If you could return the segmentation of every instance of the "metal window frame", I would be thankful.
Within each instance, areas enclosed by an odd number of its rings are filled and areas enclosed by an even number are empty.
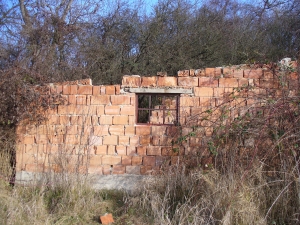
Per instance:
[[[179,111],[180,105],[179,107],[180,99],[180,94],[178,93],[136,93],[136,114],[135,112],[136,117],[136,121],[135,121],[137,125],[144,125],[169,126],[173,126],[179,124]],[[151,97],[154,96],[160,96],[164,97],[163,101],[165,101],[165,97],[172,96],[172,97],[176,97],[176,107],[175,109],[171,109],[171,111],[175,111],[176,118],[175,119],[175,123],[173,124],[166,124],[165,121],[165,114],[166,110],[170,111],[170,109],[166,109],[165,106],[163,109],[159,109],[163,111],[163,123],[150,123],[150,120],[151,112],[158,109],[156,109],[151,107]],[[138,103],[139,96],[149,96],[149,103],[148,108],[139,108],[139,101]],[[147,123],[141,123],[138,121],[139,115],[139,111],[148,111],[148,118]]]

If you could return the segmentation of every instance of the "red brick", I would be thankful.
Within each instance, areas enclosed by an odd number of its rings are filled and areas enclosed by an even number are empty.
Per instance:
[[[199,106],[200,102],[199,100],[201,99],[198,97],[180,97],[180,106],[192,106],[196,107]]]
[[[137,155],[136,154],[136,147],[132,146],[127,146],[126,152],[127,150],[126,154],[129,156]]]
[[[124,174],[125,172],[125,166],[121,165],[114,165],[112,169],[112,174]]]
[[[160,167],[171,157],[161,156],[157,156],[156,159],[156,167]]]
[[[249,79],[240,78],[242,79],[238,79],[239,87],[247,87],[249,84]]]
[[[101,224],[106,225],[113,223],[114,223],[114,220],[112,214],[105,214],[104,216],[100,216],[100,218]]]
[[[102,125],[111,125],[112,123],[112,118],[114,118],[110,115],[104,115],[100,116],[99,120],[99,124]]]
[[[78,134],[80,130],[78,130],[82,128],[81,127],[77,125],[70,125],[68,126],[56,126],[56,133],[61,134],[66,134],[64,133],[71,134]]]
[[[105,107],[105,114],[108,115],[119,115],[120,113],[120,106],[114,106],[116,105],[111,106],[107,105]]]
[[[191,87],[198,86],[198,77],[178,77],[178,86],[184,86]]]
[[[140,166],[126,166],[126,174],[133,174],[140,175]]]
[[[219,87],[238,87],[238,79],[236,78],[219,78]]]
[[[173,137],[169,136],[161,136],[160,139],[160,145],[165,146],[171,146],[172,144]]]
[[[152,126],[151,129],[151,134],[154,135],[164,135],[166,134],[166,130],[167,130],[166,126]]]
[[[104,165],[102,166],[103,172],[102,171],[103,175],[110,175],[112,172],[112,166],[110,165]]]
[[[96,95],[100,95],[100,86],[93,86],[92,89],[92,90],[93,93],[91,94]]]
[[[29,136],[24,136],[23,143],[26,144],[34,144],[35,142],[35,136],[33,135],[27,135]]]
[[[139,144],[142,145],[149,145],[150,143],[150,135],[145,135],[147,136],[140,136],[139,140]]]
[[[151,127],[146,125],[139,125],[135,127],[136,131],[136,135],[150,135],[151,133]]]
[[[155,76],[151,77],[142,77],[141,80],[141,86],[146,87],[155,87],[157,82],[157,77],[153,77]]]
[[[210,77],[214,77],[215,75],[215,68],[205,68],[205,76]]]
[[[177,73],[178,77],[188,77],[190,74],[190,70],[181,70],[183,71],[178,71]]]
[[[91,135],[89,138],[89,143],[92,145],[97,145],[95,146],[99,145],[102,145],[102,136]]]
[[[102,105],[98,105],[100,106],[95,106],[96,110],[95,115],[96,113],[99,117],[99,115],[103,115],[104,113],[104,106]],[[89,106],[92,107],[94,106]]]
[[[217,97],[223,97],[225,92],[225,88],[223,87],[219,87],[221,88],[214,88],[214,96]],[[200,98],[200,102],[201,106],[203,106],[201,100]]]
[[[223,68],[221,67],[216,67],[215,70],[215,77],[221,77]]]
[[[234,79],[235,78],[243,78],[244,74],[244,71],[240,68],[232,67],[232,71]]]
[[[135,95],[130,97],[131,101],[130,99],[130,105],[135,106],[136,102],[136,96]]]
[[[103,170],[102,166],[98,166],[94,167],[93,166],[89,166],[88,169],[88,173],[91,174],[103,175]]]
[[[146,166],[150,166],[154,167],[156,163],[155,156],[144,156],[143,159],[143,165]]]
[[[78,145],[80,140],[80,137],[77,135],[66,135],[65,142],[67,144],[71,144]]]
[[[133,126],[125,126],[125,135],[131,136],[135,135],[135,127]]]
[[[109,85],[111,86],[106,86],[106,94],[109,95],[115,95],[115,86],[113,85]]]
[[[251,78],[255,79],[260,78],[262,77],[263,73],[261,68],[256,68],[258,69],[248,69],[244,70],[244,77],[247,78]]]
[[[95,135],[100,136],[107,135],[109,134],[108,129],[109,129],[109,125],[100,125],[96,126],[93,126],[93,131]]]
[[[132,160],[131,158],[132,164],[134,166],[143,164],[142,163],[142,159],[144,159],[140,156],[132,156]]]
[[[63,91],[62,85],[52,85],[54,86],[50,86],[50,93],[53,94],[62,94],[62,89]]]
[[[60,123],[60,116],[56,115],[51,115],[47,117],[47,123],[46,121],[47,125],[59,125]]]
[[[81,105],[86,105],[87,103],[87,97],[84,95],[80,95],[76,96],[76,104]]]
[[[92,155],[90,158],[89,162],[89,166],[94,167],[100,167],[102,164],[102,156],[100,155]]]
[[[141,174],[143,175],[147,175],[152,174],[153,170],[152,166],[141,166],[140,171]]]
[[[124,125],[129,124],[128,116],[126,115],[121,115],[117,116],[113,116],[113,124],[116,125]]]
[[[132,156],[122,156],[122,165],[131,165],[132,163]]]
[[[133,106],[121,106],[121,115],[135,115],[135,107]]]
[[[124,126],[122,125],[113,125],[109,127],[109,133],[112,135],[124,135]]]
[[[92,105],[105,104],[109,104],[110,102],[110,96],[108,95],[101,95],[99,96],[91,96],[91,103]]]
[[[93,87],[88,85],[79,85],[78,88],[77,92],[78,94],[87,95],[92,95],[93,93]]]
[[[77,90],[78,86],[76,85],[70,85],[69,88],[69,92],[70,90],[69,94],[72,95],[76,95],[77,94]]]
[[[119,145],[129,145],[129,136],[119,136]]]
[[[162,147],[161,150],[162,151],[161,155],[164,156],[171,156],[178,155],[179,153],[179,148],[177,151],[177,148],[169,147]]]
[[[44,170],[44,164],[32,163],[28,164],[25,164],[25,170],[29,172],[43,172]]]
[[[148,146],[139,146],[136,148],[137,154],[137,155],[141,156],[145,156],[146,155],[147,147]]]
[[[106,145],[118,145],[118,136],[112,135],[108,136],[104,136],[103,139],[103,144]]]
[[[151,145],[155,146],[159,146],[160,144],[160,137],[162,136],[152,136],[151,143]]]
[[[94,146],[94,150],[96,155],[106,155],[107,153],[107,146],[105,145],[102,145],[98,146]]]
[[[96,126],[100,125],[99,124],[99,116],[95,115],[93,115],[89,118],[91,118],[91,125]]]
[[[199,77],[199,87],[218,87],[219,83],[218,83],[219,81],[220,80],[212,77]]]
[[[161,155],[161,148],[158,146],[148,146],[147,149],[147,154],[148,156],[155,155],[153,156],[160,155]]]
[[[298,80],[298,76],[297,72],[291,72],[287,75],[288,79],[296,81]]]
[[[126,146],[122,145],[117,145],[116,148],[116,152],[117,154],[122,156],[127,154],[127,150]]]
[[[177,86],[177,77],[158,77],[157,84],[157,86],[169,86],[173,87]]]
[[[23,133],[20,134],[26,134],[24,133],[31,135],[33,135],[37,133],[37,130],[35,125],[32,125],[28,124],[27,126],[26,124],[25,131],[23,131]]]
[[[104,86],[100,86],[100,93],[101,95],[105,95],[106,93],[106,87]]]
[[[213,88],[209,87],[194,87],[194,92],[195,96],[206,97],[212,97],[213,95]]]
[[[130,105],[130,96],[124,95],[112,95],[111,97],[111,101],[112,105]]]
[[[278,80],[277,82],[275,79],[260,79],[259,84],[260,88],[278,88],[279,86]]]
[[[62,125],[69,125],[70,123],[70,116],[66,115],[61,115],[63,116],[59,116],[59,124]]]
[[[69,106],[65,105],[59,105],[58,108],[58,114],[62,115],[67,114],[72,114],[75,112],[70,112],[70,109],[75,109],[74,107],[70,107],[70,104]]]
[[[138,146],[139,144],[139,137],[137,136],[131,136],[130,139],[130,145],[133,146]]]
[[[139,76],[123,76],[122,83],[123,86],[132,87],[139,87],[141,84],[141,77]]]
[[[116,146],[114,145],[108,145],[107,148],[107,154],[110,155],[115,155],[116,153]]]
[[[271,70],[267,69],[263,69],[263,78],[268,79],[273,79],[274,77],[274,72]]]
[[[23,145],[25,146],[25,153],[30,154],[37,154],[38,150],[38,145],[34,144],[25,144],[27,145]],[[18,145],[18,149],[22,148],[19,146],[24,146],[22,145]]]
[[[230,67],[224,67],[223,70],[223,76],[226,78],[233,78],[234,76],[234,69],[233,69]],[[243,70],[241,70],[242,72],[242,78],[243,76]]]
[[[128,124],[131,125],[135,125],[135,120],[136,122],[135,116],[129,115],[128,118]]]
[[[190,69],[189,72],[190,70],[189,75],[191,76],[195,76],[195,69]]]
[[[116,156],[108,155],[104,155],[106,156],[102,156],[102,164],[105,165],[116,165],[121,164],[121,156]]]
[[[115,94],[118,95],[120,94],[121,89],[121,85],[115,85]]]
[[[70,92],[71,88],[70,90],[70,85],[66,85],[62,86],[62,93],[65,95],[69,95],[71,91]]]

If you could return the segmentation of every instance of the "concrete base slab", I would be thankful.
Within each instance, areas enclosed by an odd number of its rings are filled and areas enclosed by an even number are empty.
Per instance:
[[[104,189],[113,190],[124,190],[130,192],[138,191],[140,189],[148,182],[154,178],[150,175],[128,175],[130,174],[122,175],[97,175],[91,174],[87,175],[83,175],[70,174],[70,178],[73,175],[75,176],[73,177],[88,179],[94,189],[99,190]],[[34,185],[42,182],[46,179],[59,174],[49,173],[37,173],[31,172],[21,171],[16,173],[16,183],[19,184],[30,185]]]

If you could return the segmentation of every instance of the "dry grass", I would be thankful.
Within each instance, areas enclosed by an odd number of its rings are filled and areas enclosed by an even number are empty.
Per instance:
[[[221,175],[215,170],[206,171],[198,170],[187,172],[184,167],[174,166],[167,171],[164,175],[156,178],[154,183],[148,184],[142,195],[140,203],[144,209],[150,208],[151,215],[154,219],[154,224],[165,224],[169,225],[174,224],[225,224],[267,224],[260,209],[260,199],[256,188],[253,189],[253,185],[250,180],[240,186],[239,180],[235,178],[233,179],[225,175]]]
[[[93,190],[88,180],[83,176],[79,176],[75,174],[70,174],[62,176],[62,174],[48,174],[34,186],[23,186],[17,185],[13,188],[2,182],[1,186],[0,205],[1,210],[0,224],[11,224],[15,225],[20,224],[65,224],[99,224],[99,216],[109,212],[116,214],[116,210],[122,206],[124,193],[115,191],[101,191]]]

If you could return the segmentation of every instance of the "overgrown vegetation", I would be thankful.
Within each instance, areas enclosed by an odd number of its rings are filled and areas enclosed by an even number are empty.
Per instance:
[[[0,1],[0,31],[1,35],[0,52],[0,156],[0,224],[98,224],[98,217],[107,212],[114,213],[116,224],[275,224],[300,224],[300,214],[299,117],[299,89],[295,87],[284,67],[277,76],[280,81],[281,91],[262,93],[253,92],[249,87],[236,89],[224,98],[224,104],[208,108],[200,114],[190,118],[192,130],[174,139],[177,144],[186,144],[189,139],[201,140],[201,145],[193,147],[191,155],[187,155],[181,163],[166,170],[147,185],[143,191],[134,197],[121,192],[93,190],[86,177],[65,171],[62,162],[59,174],[48,173],[40,182],[30,186],[14,186],[16,125],[21,121],[28,120],[38,122],[44,118],[39,112],[48,108],[59,100],[56,95],[49,99],[49,90],[42,85],[47,82],[54,82],[91,77],[95,84],[117,84],[123,74],[153,75],[158,71],[165,71],[174,76],[178,70],[255,62],[257,66],[266,62],[276,61],[287,56],[297,59],[299,55],[300,4],[298,0],[276,1],[261,1],[251,4],[228,0],[199,2],[195,1],[164,0],[155,5],[152,12],[147,14],[143,11],[141,2],[134,6],[130,6],[119,0],[112,4],[108,1],[86,1],[84,5],[76,1],[42,1],[20,0],[10,2]],[[204,123],[215,127],[212,137],[202,138]],[[244,104],[255,95],[260,100],[260,104]]]
[[[182,160],[182,164],[172,167],[161,176],[157,178],[155,183],[148,186],[142,195],[141,204],[145,210],[151,208],[149,212],[156,224],[300,224],[300,216],[299,212],[300,204],[300,168],[299,164],[300,160],[299,146],[300,142],[299,109],[299,95],[298,88],[289,89],[295,81],[290,77],[291,73],[288,68],[281,68],[275,76],[281,76],[282,83],[276,92],[257,92],[248,87],[236,89],[232,92],[227,93],[223,100],[224,104],[209,107],[199,115],[190,118],[193,129],[183,135],[180,131],[175,142],[185,146],[189,145],[190,137],[199,139],[198,145]],[[211,137],[203,137],[203,126],[208,124],[214,127],[214,131]],[[254,96],[259,101],[251,105],[250,101]],[[207,162],[207,158],[213,159]]]

